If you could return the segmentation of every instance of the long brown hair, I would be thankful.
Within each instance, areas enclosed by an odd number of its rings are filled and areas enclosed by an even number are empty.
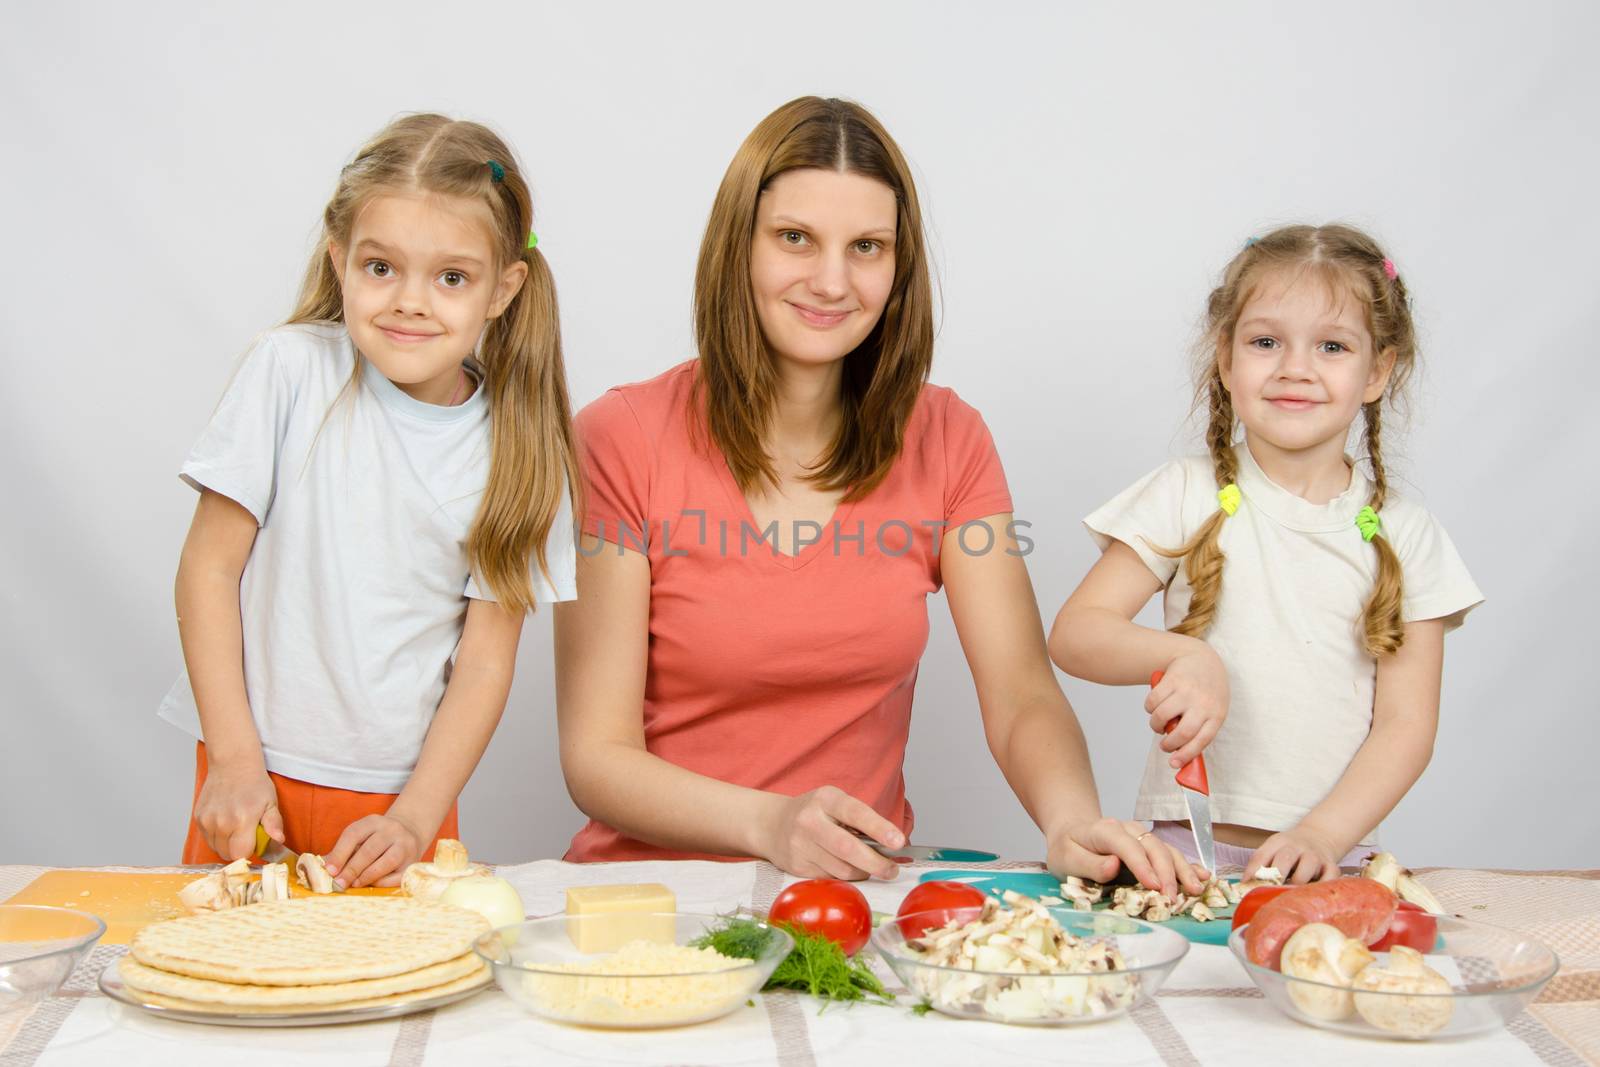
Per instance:
[[[699,359],[695,406],[742,491],[779,480],[763,441],[777,398],[777,371],[759,324],[751,277],[751,248],[759,196],[779,174],[805,167],[862,175],[881,182],[894,192],[897,204],[894,283],[880,319],[863,342],[843,359],[840,430],[809,479],[823,490],[846,490],[846,500],[865,496],[883,480],[901,451],[908,422],[931,365],[934,334],[931,289],[920,208],[910,169],[893,139],[869,111],[851,101],[804,96],[778,108],[758,124],[734,155],[716,196],[700,250],[695,282],[694,323]]]
[[[528,564],[532,558],[546,575],[551,574],[544,547],[566,491],[576,494],[578,484],[554,283],[543,255],[527,245],[533,219],[531,193],[508,145],[487,127],[431,113],[400,117],[377,134],[341,172],[338,185],[324,212],[322,233],[289,322],[344,321],[342,290],[327,249],[330,241],[347,247],[356,215],[373,196],[391,192],[428,192],[470,199],[485,204],[491,213],[497,271],[519,260],[529,267],[525,282],[502,313],[488,322],[477,355],[489,394],[491,448],[489,476],[466,545],[474,571],[508,611],[534,610]],[[360,355],[352,382],[359,382]]]
[[[1208,412],[1205,436],[1218,488],[1236,481],[1235,412],[1221,376],[1220,358],[1232,345],[1239,316],[1268,274],[1286,270],[1311,271],[1361,302],[1374,346],[1374,359],[1386,351],[1394,352],[1394,366],[1382,396],[1363,406],[1363,440],[1373,488],[1367,505],[1380,513],[1386,501],[1388,486],[1380,439],[1384,402],[1395,403],[1417,362],[1417,340],[1406,286],[1377,242],[1357,228],[1334,224],[1317,227],[1302,225],[1281,228],[1248,243],[1227,266],[1221,283],[1209,295],[1200,352],[1197,402]],[[1171,558],[1182,558],[1192,593],[1189,611],[1174,631],[1199,638],[1210,628],[1220,595],[1225,556],[1217,543],[1227,514],[1218,509],[1183,547],[1154,550]],[[1374,589],[1363,611],[1365,647],[1376,657],[1398,651],[1404,638],[1402,565],[1387,538],[1381,532],[1371,539],[1378,565]]]

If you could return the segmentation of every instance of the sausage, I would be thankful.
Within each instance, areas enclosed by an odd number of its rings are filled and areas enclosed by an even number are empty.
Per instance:
[[[1243,937],[1247,956],[1251,962],[1278,970],[1283,946],[1300,927],[1310,923],[1326,923],[1367,945],[1386,931],[1397,906],[1397,896],[1376,880],[1359,877],[1345,877],[1291,888],[1262,905],[1245,929]]]

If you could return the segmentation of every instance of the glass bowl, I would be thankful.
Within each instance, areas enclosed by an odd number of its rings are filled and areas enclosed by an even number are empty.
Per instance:
[[[38,905],[0,905],[0,1016],[29,1007],[53,994],[66,980],[106,930],[104,922],[95,915],[66,908]]]
[[[650,914],[551,916],[502,927],[480,938],[473,949],[492,966],[497,983],[516,1003],[534,1015],[558,1022],[611,1029],[659,1028],[703,1022],[729,1014],[755,996],[795,944],[788,933],[758,920],[751,920],[770,933],[759,956],[718,971],[698,972],[640,961],[627,968],[642,972],[620,974],[615,942],[641,939],[658,944],[685,946],[726,922],[723,916],[675,912]],[[579,942],[601,943],[601,950],[581,951]]]
[[[1425,954],[1422,961],[1450,982],[1449,993],[1364,992],[1348,1000],[1348,1016],[1338,996],[1343,987],[1289,976],[1247,960],[1243,942],[1244,926],[1233,931],[1227,944],[1267,1001],[1288,1017],[1313,1026],[1368,1037],[1408,1040],[1445,1039],[1495,1031],[1518,1014],[1556,973],[1560,964],[1553,950],[1525,935],[1485,923],[1437,914],[1437,937],[1432,951]],[[1377,964],[1387,964],[1388,952],[1375,952]],[[1368,1017],[1384,1021],[1381,1027],[1368,1021]]]
[[[1121,1016],[1154,994],[1189,950],[1189,940],[1172,930],[1115,914],[1054,907],[1047,909],[1066,932],[1089,943],[1103,942],[1121,954],[1127,968],[1114,971],[1085,971],[1044,974],[969,970],[925,962],[909,948],[898,920],[887,921],[872,934],[872,945],[911,992],[942,1014],[1018,1024],[1053,1026],[1097,1021]],[[967,921],[978,917],[981,909],[977,907],[934,913]]]

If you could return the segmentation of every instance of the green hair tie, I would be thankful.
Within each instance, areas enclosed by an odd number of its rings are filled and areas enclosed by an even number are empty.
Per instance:
[[[505,176],[505,171],[503,166],[497,161],[493,159],[489,159],[485,161],[490,170],[492,181],[496,183],[503,183]]]
[[[1360,531],[1364,542],[1371,542],[1374,536],[1380,532],[1381,522],[1379,514],[1369,505],[1362,507],[1355,517],[1355,524]]]
[[[1217,497],[1221,510],[1230,517],[1236,513],[1241,503],[1241,492],[1236,484],[1230,482],[1218,491]]]
[[[538,238],[536,233],[530,230],[526,243],[526,248],[531,250],[536,248],[538,244]]]

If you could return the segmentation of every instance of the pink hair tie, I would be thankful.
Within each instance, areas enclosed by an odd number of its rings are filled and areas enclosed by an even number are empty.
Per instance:
[[[1383,272],[1388,279],[1393,280],[1397,278],[1398,272],[1393,260],[1385,257],[1382,264]]]

